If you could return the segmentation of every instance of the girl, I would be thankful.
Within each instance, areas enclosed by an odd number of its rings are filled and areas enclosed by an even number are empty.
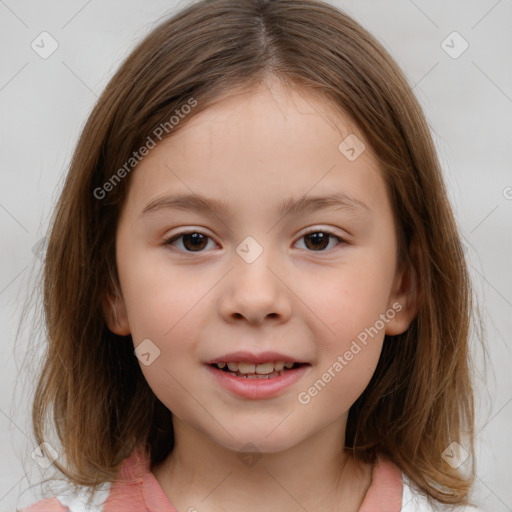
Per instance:
[[[133,51],[107,86],[83,130],[52,222],[44,268],[44,303],[49,345],[33,406],[34,430],[40,452],[72,483],[70,490],[27,507],[24,511],[217,511],[245,510],[376,512],[448,510],[449,505],[468,506],[474,477],[473,402],[468,344],[472,307],[470,286],[461,243],[425,117],[407,82],[392,58],[364,28],[334,7],[317,0],[200,0],[161,24]],[[44,419],[51,409],[61,449],[46,434]]]

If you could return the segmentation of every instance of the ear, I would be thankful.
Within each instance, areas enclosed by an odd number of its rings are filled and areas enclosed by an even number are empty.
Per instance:
[[[128,321],[128,317],[124,300],[118,293],[114,294],[107,290],[102,299],[102,308],[105,320],[110,331],[116,334],[123,336],[129,335],[131,332]]]
[[[411,265],[404,265],[397,273],[389,300],[388,308],[395,311],[395,315],[386,325],[385,334],[392,336],[401,334],[407,330],[417,314],[419,308],[420,298],[420,292],[418,280],[415,268]]]

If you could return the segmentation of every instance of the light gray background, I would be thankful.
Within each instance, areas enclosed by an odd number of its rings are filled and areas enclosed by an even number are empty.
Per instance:
[[[467,247],[467,256],[485,320],[488,341],[490,369],[478,382],[477,451],[477,475],[476,496],[484,510],[496,512],[512,511],[512,479],[510,475],[512,400],[511,352],[512,304],[512,276],[510,269],[512,250],[512,187],[511,157],[512,127],[512,4],[510,0],[448,1],[405,0],[340,0],[332,3],[346,10],[382,42],[405,72],[426,113],[435,138],[452,201]],[[29,420],[29,401],[34,375],[28,374],[26,388],[14,388],[23,359],[25,339],[14,341],[22,304],[40,263],[31,249],[43,236],[78,135],[92,107],[111,75],[131,49],[163,16],[184,4],[159,0],[64,1],[0,0],[0,120],[0,313],[2,333],[0,348],[0,511],[10,511],[39,499],[38,487],[27,491],[42,475],[29,453],[34,449]],[[48,59],[42,59],[29,45],[42,31],[48,31],[60,46]],[[461,56],[453,60],[441,47],[442,41],[455,30],[470,44]],[[481,351],[475,353],[480,374],[484,371]]]

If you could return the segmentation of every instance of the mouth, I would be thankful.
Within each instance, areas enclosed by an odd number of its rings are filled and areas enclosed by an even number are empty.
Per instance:
[[[208,365],[217,370],[242,379],[270,379],[282,376],[304,366],[310,366],[309,363],[292,362],[276,361],[257,364],[246,362],[222,362],[212,363]]]

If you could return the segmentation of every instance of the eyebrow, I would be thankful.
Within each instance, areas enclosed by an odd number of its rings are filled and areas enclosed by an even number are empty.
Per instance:
[[[282,202],[278,208],[278,213],[282,216],[291,215],[295,215],[321,209],[332,208],[339,210],[346,210],[359,215],[366,215],[370,214],[372,210],[368,205],[361,201],[344,193],[335,193],[330,195],[320,196],[303,196],[299,198],[292,198]],[[173,209],[185,211],[191,211],[206,212],[209,210],[220,216],[228,213],[230,209],[228,203],[224,200],[202,197],[195,194],[182,194],[158,197],[148,203],[142,211],[141,216],[150,213],[159,211],[165,209]]]

